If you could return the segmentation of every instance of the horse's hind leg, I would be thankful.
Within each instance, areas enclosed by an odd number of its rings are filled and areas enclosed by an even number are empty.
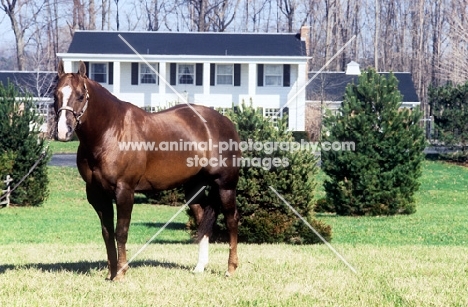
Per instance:
[[[124,278],[125,273],[128,269],[128,266],[126,254],[126,246],[131,218],[132,211],[134,203],[134,190],[130,188],[124,183],[118,183],[116,189],[115,194],[117,213],[117,220],[115,234],[115,239],[117,243],[118,258],[117,263],[117,273],[113,280],[120,280]]]
[[[114,213],[112,201],[112,198],[100,189],[88,184],[86,187],[88,202],[92,205],[99,217],[101,222],[102,234],[106,247],[109,271],[106,279],[112,280],[115,276],[117,272],[117,254],[114,237]]]
[[[225,276],[231,276],[235,271],[238,266],[237,246],[238,238],[238,224],[239,218],[237,210],[236,201],[236,189],[227,189],[219,188],[219,195],[221,203],[222,212],[223,212],[229,236],[229,245],[230,249],[228,261],[228,269]]]
[[[211,235],[212,227],[216,219],[217,215],[211,204],[212,203],[205,195],[204,191],[195,197],[189,205],[195,217],[197,224],[197,241],[199,244],[199,255],[197,264],[193,272],[199,273],[203,272],[205,267],[208,263],[209,259],[209,238]],[[186,199],[191,199],[196,192],[198,192],[202,185],[198,183],[198,184],[189,183],[185,185]]]

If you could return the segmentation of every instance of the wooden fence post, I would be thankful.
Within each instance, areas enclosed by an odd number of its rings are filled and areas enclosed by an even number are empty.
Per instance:
[[[7,175],[6,178],[7,179],[3,181],[6,185],[6,189],[4,190],[2,190],[2,195],[0,195],[1,196],[3,196],[4,192],[6,194],[6,198],[0,202],[0,205],[4,205],[7,207],[9,207],[10,203],[10,190],[11,192],[10,183],[14,180],[9,176],[11,175]]]

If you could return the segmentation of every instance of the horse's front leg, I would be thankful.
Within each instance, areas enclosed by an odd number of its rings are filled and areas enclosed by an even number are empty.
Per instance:
[[[88,183],[86,187],[88,202],[92,205],[99,217],[101,222],[102,235],[105,243],[108,263],[108,274],[106,279],[111,280],[116,276],[117,270],[117,254],[114,236],[114,212],[113,208],[112,197],[100,188],[97,188]]]
[[[115,237],[117,244],[118,259],[117,262],[117,273],[113,280],[120,280],[124,278],[125,273],[128,269],[128,266],[126,254],[126,245],[131,217],[134,201],[134,190],[129,188],[126,185],[122,184],[117,187],[115,195],[116,199],[117,217],[117,221],[115,233]]]

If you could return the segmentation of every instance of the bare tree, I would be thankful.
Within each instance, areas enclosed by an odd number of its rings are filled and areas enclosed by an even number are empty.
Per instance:
[[[171,2],[162,1],[158,0],[140,0],[141,5],[143,14],[146,18],[142,17],[145,21],[145,30],[152,31],[159,31],[162,27],[166,27],[167,29],[171,29],[171,25],[172,19],[178,19],[173,17],[178,6],[177,1]]]
[[[147,30],[150,31],[157,31],[159,30],[161,25],[160,20],[159,13],[160,15],[161,8],[159,5],[159,1],[157,0],[152,0],[150,4],[151,5],[148,5],[148,1],[145,1],[145,7],[147,18]]]
[[[109,28],[109,18],[110,4],[110,0],[102,0],[101,5],[101,30],[104,30]]]
[[[445,20],[443,16],[444,4],[444,0],[434,0],[434,2],[431,21],[432,25],[432,53],[431,64],[432,68],[431,77],[431,83],[436,86],[439,82],[439,79],[437,75],[437,69],[440,65],[441,53],[440,51],[442,42],[441,41],[442,30]]]
[[[205,32],[209,31],[218,32],[224,32],[234,20],[241,0],[230,1],[228,0],[189,0],[186,2],[187,6],[179,6],[182,15],[188,17],[186,18],[189,22],[188,27],[190,31]],[[182,10],[186,8],[186,11]]]
[[[325,0],[325,9],[326,25],[326,29],[325,58],[325,62],[327,62],[333,55],[333,45],[334,47],[333,38],[333,33],[335,26],[336,21],[335,19],[336,15],[335,12],[336,4],[336,0]]]
[[[310,51],[309,68],[318,69],[335,54],[340,47],[356,34],[357,38],[327,69],[341,71],[350,60],[357,60],[363,67],[372,66],[379,70],[410,71],[413,75],[414,83],[421,100],[425,103],[426,92],[430,84],[439,84],[443,81],[463,82],[468,79],[467,71],[468,37],[468,0],[358,0],[354,1],[336,0],[188,0],[165,1],[161,0],[140,0],[132,3],[115,0],[75,0],[71,1],[51,0],[0,0],[0,8],[9,19],[15,38],[14,44],[16,51],[15,68],[23,70],[31,66],[54,70],[57,52],[65,51],[75,29],[119,29],[160,31],[165,28],[172,31],[191,31],[292,32],[297,31],[304,25],[310,27]],[[39,55],[43,57],[43,62],[33,59]]]
[[[445,57],[442,58],[438,67],[439,77],[443,80],[452,82],[456,84],[460,84],[466,82],[468,79],[468,60],[467,56],[468,52],[468,22],[465,10],[468,1],[464,0],[452,2],[448,13],[451,17],[449,27],[446,44],[448,47]]]
[[[305,10],[310,13],[309,15],[301,25],[308,26],[309,28],[310,41],[311,43],[309,46],[309,56],[311,56],[308,63],[309,68],[313,70],[318,68],[323,65],[326,53],[326,42],[325,44],[326,36],[326,16],[323,2],[319,0],[313,0],[305,4]]]
[[[95,30],[96,28],[96,16],[95,1],[93,0],[89,0],[89,22],[88,29],[91,30]]]
[[[25,64],[25,55],[24,29],[21,27],[19,19],[19,12],[21,5],[20,3],[18,8],[16,0],[1,0],[2,10],[6,13],[10,20],[13,32],[14,32],[16,42],[17,58],[17,65],[19,70],[24,70]]]
[[[221,0],[213,9],[213,13],[210,17],[210,21],[212,30],[216,32],[224,32],[234,20],[240,3],[240,0],[231,1],[227,0]]]
[[[119,31],[120,26],[119,9],[119,0],[114,0],[114,1],[116,5],[116,30]]]
[[[271,4],[270,0],[245,0],[244,13],[244,31],[248,31],[257,32],[259,31],[261,27],[262,17],[265,11],[266,6],[270,1],[270,5]]]
[[[291,33],[293,32],[295,15],[298,4],[296,0],[278,0],[278,7],[281,13],[286,17],[287,23],[287,32]]]
[[[192,22],[196,27],[196,31],[200,32],[204,32],[208,31],[209,27],[209,24],[207,24],[207,15],[209,10],[208,5],[209,5],[208,0],[189,0],[189,8],[191,16],[191,20]]]
[[[125,23],[126,29],[128,31],[136,31],[143,28],[146,22],[145,17],[145,11],[144,7],[140,1],[140,3],[136,2],[134,2],[130,4],[132,8],[131,10],[122,11],[126,21]]]
[[[43,52],[48,59],[45,69],[48,70],[54,70],[57,66],[56,55],[59,51],[59,43],[58,16],[58,0],[46,0],[46,5],[47,11],[45,19],[45,27],[47,35],[47,43],[46,52]]]
[[[35,3],[34,1],[22,0],[19,1],[15,0],[1,0],[1,8],[9,18],[13,32],[15,37],[17,58],[17,64],[18,70],[25,70],[25,54],[26,42],[25,33],[36,21],[37,16],[41,11],[44,5],[44,2]]]
[[[380,30],[380,16],[381,12],[380,7],[380,0],[375,0],[375,19],[374,40],[374,67],[376,71],[378,71],[379,59],[379,50]]]
[[[69,24],[71,36],[74,32],[76,29],[83,30],[87,27],[85,27],[85,9],[84,5],[81,0],[73,0],[73,17],[71,27]]]

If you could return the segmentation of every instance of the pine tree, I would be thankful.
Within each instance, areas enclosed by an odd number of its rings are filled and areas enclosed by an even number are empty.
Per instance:
[[[430,88],[428,97],[435,123],[435,139],[437,144],[442,144],[446,147],[452,147],[458,150],[453,153],[443,155],[444,158],[464,162],[468,161],[468,81],[465,84],[455,85],[449,83],[443,86]]]
[[[357,84],[348,84],[342,105],[336,114],[327,116],[324,120],[324,128],[323,141],[354,142],[356,150],[322,151],[322,167],[328,178],[324,184],[328,204],[332,204],[338,215],[382,215],[407,214],[415,212],[414,194],[419,188],[418,178],[421,174],[421,165],[425,143],[423,131],[419,124],[421,111],[400,108],[402,99],[397,87],[397,80],[391,73],[388,78],[381,76],[371,69],[362,73]]]
[[[317,171],[317,159],[313,152],[301,150],[275,150],[265,149],[265,144],[276,142],[291,144],[294,140],[291,132],[287,128],[287,118],[278,119],[276,126],[268,119],[264,118],[261,109],[255,109],[250,105],[242,104],[236,111],[232,111],[227,115],[235,124],[241,140],[252,146],[252,150],[246,150],[241,153],[246,163],[241,167],[239,181],[237,188],[237,202],[240,219],[239,226],[239,238],[240,242],[259,243],[286,242],[291,243],[317,243],[321,242],[268,187],[273,187],[324,237],[330,241],[332,228],[313,218],[315,178]],[[226,231],[222,216],[220,216],[215,226],[212,240],[226,241]],[[262,143],[263,150],[255,150],[254,143]],[[192,219],[190,229],[195,230],[194,224]]]
[[[44,140],[40,136],[39,128],[41,123],[41,119],[35,111],[35,105],[31,97],[27,96],[20,96],[14,85],[10,83],[5,86],[0,82],[0,175],[4,178],[8,173],[13,179],[12,186],[16,183],[24,176],[28,173],[31,168],[44,152],[45,148]],[[48,195],[47,163],[50,155],[47,152],[34,170],[11,195],[12,204],[24,206],[36,206],[41,205]]]

